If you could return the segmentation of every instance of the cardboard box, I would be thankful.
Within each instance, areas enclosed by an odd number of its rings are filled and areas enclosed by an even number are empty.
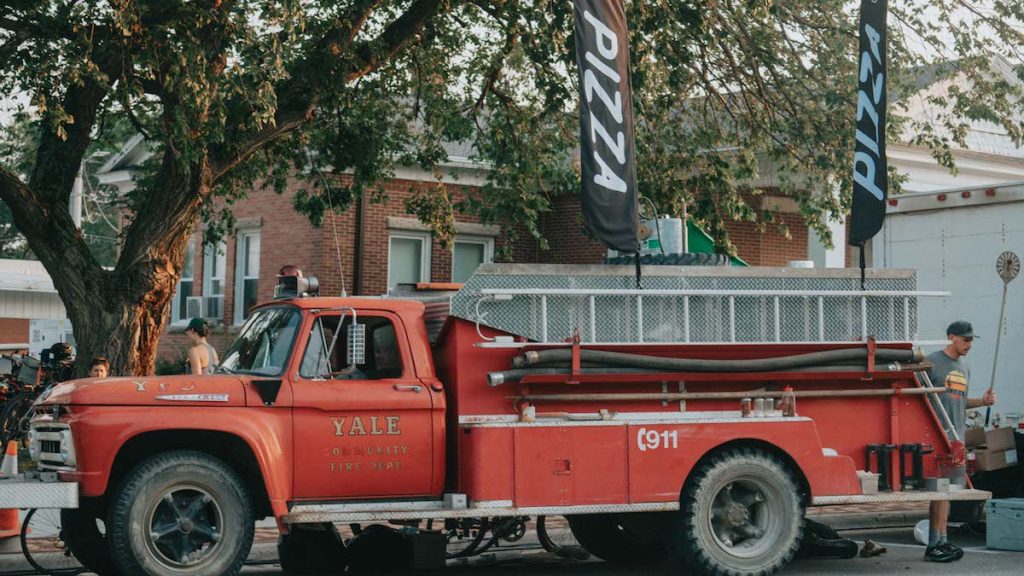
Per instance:
[[[985,444],[986,440],[986,434],[983,428],[970,428],[965,431],[964,443],[967,448],[973,448],[973,447]]]
[[[974,450],[975,460],[975,469],[981,471],[991,471],[1006,468],[1017,464],[1017,453],[1016,448],[1005,450],[994,450],[986,448],[977,448]]]
[[[1014,431],[1009,428],[998,428],[985,432],[985,445],[989,450],[1000,451],[1015,448],[1015,444]]]

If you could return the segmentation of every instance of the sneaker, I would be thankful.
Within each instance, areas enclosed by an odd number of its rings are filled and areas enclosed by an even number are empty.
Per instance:
[[[947,550],[951,550],[955,555],[955,560],[959,560],[963,557],[964,553],[963,549],[951,543],[952,542],[945,541],[939,545]]]
[[[946,563],[956,561],[961,559],[963,555],[963,550],[958,547],[947,542],[943,542],[926,548],[924,558],[926,561]]]

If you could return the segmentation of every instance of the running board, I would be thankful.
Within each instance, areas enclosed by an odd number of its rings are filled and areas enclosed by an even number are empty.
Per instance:
[[[282,518],[285,524],[303,524],[328,522],[347,523],[384,522],[395,520],[524,516],[677,511],[679,507],[678,502],[661,502],[630,504],[565,506],[514,507],[511,501],[479,501],[460,509],[446,508],[441,500],[413,502],[380,502],[325,504],[300,504],[293,506],[288,514]],[[986,500],[991,498],[991,492],[971,489],[965,489],[946,492],[928,492],[918,491],[890,492],[871,495],[855,495],[821,496],[812,499],[812,506],[890,502],[914,502],[960,500]]]
[[[392,507],[391,503],[298,505],[292,507],[290,511],[282,520],[287,524],[300,524],[330,522],[351,523],[395,520],[514,516],[531,516],[555,514],[563,515],[635,512],[654,512],[678,510],[678,502],[667,502],[632,504],[568,506],[526,507],[513,507],[511,501],[474,502],[469,508],[457,509],[444,508],[441,501],[417,502],[402,502]]]
[[[989,500],[992,496],[991,492],[973,489],[959,489],[946,492],[911,491],[887,492],[869,495],[846,495],[813,497],[811,505],[818,506],[860,504],[897,502],[962,501]]]

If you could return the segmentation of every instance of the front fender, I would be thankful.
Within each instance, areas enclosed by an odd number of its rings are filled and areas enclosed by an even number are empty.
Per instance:
[[[239,438],[249,447],[255,457],[272,508],[276,516],[284,515],[293,484],[291,417],[291,408],[241,407],[236,408],[191,406],[186,409],[178,407],[73,406],[70,414],[61,418],[71,426],[77,457],[77,471],[60,473],[61,480],[79,482],[81,497],[100,497],[111,488],[111,473],[118,455],[131,439],[150,433],[172,434],[176,431],[204,431],[221,433]],[[205,446],[176,443],[173,448],[185,448],[203,451]]]

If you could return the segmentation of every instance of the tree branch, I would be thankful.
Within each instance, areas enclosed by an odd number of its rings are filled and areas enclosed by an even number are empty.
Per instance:
[[[355,52],[359,61],[354,65],[346,80],[351,81],[377,70],[383,63],[387,62],[413,41],[426,24],[440,13],[449,11],[460,2],[456,0],[416,0],[405,13],[387,26],[377,38],[370,42],[361,44],[355,47]]]
[[[98,292],[102,285],[102,269],[92,256],[80,232],[75,226],[66,207],[53,207],[41,202],[39,195],[13,174],[0,167],[0,198],[10,209],[16,226],[25,238],[30,249],[43,263],[49,273],[63,301],[85,301]],[[69,260],[85,262],[86,266],[66,266]]]
[[[295,131],[311,118],[324,86],[320,79],[345,60],[342,56],[351,49],[356,36],[381,0],[365,0],[354,7],[346,19],[340,20],[315,43],[308,54],[294,67],[290,80],[276,88],[278,107],[273,124],[264,126],[255,132],[240,146],[231,150],[211,148],[210,168],[214,182],[271,143]],[[376,39],[354,48],[357,60],[343,76],[343,82],[347,84],[377,69],[415,40],[418,33],[437,14],[448,10],[460,2],[441,0],[416,0],[408,10],[386,27]]]

